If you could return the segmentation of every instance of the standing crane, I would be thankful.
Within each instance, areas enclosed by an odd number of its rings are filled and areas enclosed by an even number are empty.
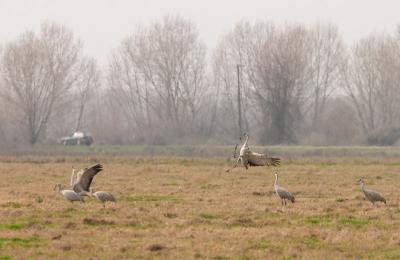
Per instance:
[[[238,166],[240,162],[247,170],[249,166],[276,166],[280,165],[280,158],[272,157],[267,156],[269,155],[257,153],[251,151],[248,145],[249,135],[245,132],[243,136],[245,140],[239,152],[239,156],[236,155],[237,148],[237,144],[235,147],[234,156],[237,160],[235,164],[232,168],[227,169],[226,172],[228,172]]]
[[[79,201],[84,202],[84,201],[81,195],[72,190],[68,190],[64,189],[64,185],[59,183],[55,185],[54,190],[55,190],[60,194],[66,199],[72,203],[75,201]]]
[[[112,202],[116,202],[115,198],[114,197],[111,193],[104,191],[98,191],[94,192],[93,188],[90,188],[90,194],[97,199],[103,203],[103,208],[105,207],[105,203],[108,201]]]
[[[368,200],[373,204],[376,202],[383,202],[385,205],[386,203],[386,199],[379,193],[375,191],[367,189],[365,187],[364,179],[362,178],[360,178],[358,182],[361,186],[361,188],[367,200]]]
[[[278,175],[279,174],[275,173],[275,181],[274,186],[276,194],[278,195],[281,200],[282,204],[283,205],[287,205],[286,200],[290,200],[293,204],[295,202],[295,198],[289,191],[282,187],[278,185]]]

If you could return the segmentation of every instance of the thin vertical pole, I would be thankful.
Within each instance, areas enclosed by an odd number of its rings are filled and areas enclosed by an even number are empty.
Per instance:
[[[239,135],[241,138],[242,134],[242,115],[241,102],[241,98],[240,81],[240,64],[237,64],[237,77],[238,83],[237,81],[238,91],[237,95],[238,103],[238,117]]]

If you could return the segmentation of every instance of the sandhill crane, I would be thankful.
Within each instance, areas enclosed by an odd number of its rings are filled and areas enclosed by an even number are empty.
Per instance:
[[[268,155],[264,154],[256,153],[251,151],[248,146],[249,135],[245,132],[244,137],[246,138],[240,150],[239,155],[235,164],[232,168],[227,169],[226,172],[228,172],[238,166],[240,162],[247,170],[249,166],[276,166],[280,165],[280,158],[270,157]],[[237,158],[236,154],[237,146],[236,144],[234,154],[234,158]]]
[[[293,204],[295,201],[295,199],[293,195],[288,191],[284,188],[279,186],[278,183],[278,175],[279,174],[275,173],[275,181],[274,186],[276,194],[280,197],[282,204],[282,205],[286,205],[286,200],[290,200]]]
[[[70,201],[72,203],[75,201],[79,201],[84,202],[83,198],[79,194],[72,190],[68,190],[64,189],[64,185],[60,184],[56,184],[54,188],[54,190],[55,190],[60,194],[66,199]]]
[[[89,168],[85,168],[77,172],[75,178],[75,170],[74,168],[71,177],[71,187],[72,185],[74,191],[82,196],[87,195],[90,191],[90,186],[95,175],[99,172],[103,170],[103,166],[101,164],[97,164]]]
[[[360,180],[359,178],[358,184],[362,185],[361,186],[361,188],[367,200],[368,200],[373,204],[376,202],[382,202],[386,204],[386,199],[379,193],[375,191],[371,190],[365,188],[365,184],[363,178],[361,178]]]
[[[90,190],[90,194],[94,197],[101,201],[103,204],[103,208],[105,207],[105,203],[108,201],[112,202],[116,202],[115,198],[114,197],[111,193],[104,191],[98,191],[94,192],[94,191],[91,187]]]

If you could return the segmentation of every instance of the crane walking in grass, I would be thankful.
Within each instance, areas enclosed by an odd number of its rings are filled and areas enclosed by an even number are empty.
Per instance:
[[[91,188],[90,187],[90,192],[91,196],[95,197],[97,199],[103,203],[103,208],[105,207],[105,203],[108,201],[112,202],[116,202],[115,198],[114,197],[111,193],[104,191],[99,191],[93,192],[95,191]]]
[[[276,194],[278,195],[281,200],[282,204],[282,205],[286,205],[286,200],[288,200],[292,202],[293,203],[295,202],[295,198],[289,191],[282,187],[278,185],[278,175],[279,174],[275,173],[275,181],[274,186]]]
[[[251,151],[248,145],[249,136],[246,132],[243,136],[245,139],[245,141],[242,146],[239,152],[239,156],[236,155],[237,148],[237,144],[235,147],[234,156],[237,160],[234,166],[226,170],[226,172],[228,172],[238,166],[240,162],[247,170],[249,166],[276,166],[280,165],[280,158],[272,157],[267,156],[269,155],[257,153]]]
[[[68,190],[64,189],[64,185],[62,184],[56,184],[54,188],[54,190],[55,190],[60,194],[66,199],[72,203],[75,201],[77,201],[84,202],[84,201],[81,195],[72,190]]]
[[[384,202],[382,203],[386,204],[386,199],[379,193],[375,191],[371,190],[365,188],[365,184],[363,178],[361,178],[360,180],[359,178],[358,184],[362,185],[361,186],[361,188],[367,200],[368,200],[373,204],[375,204],[375,202]]]

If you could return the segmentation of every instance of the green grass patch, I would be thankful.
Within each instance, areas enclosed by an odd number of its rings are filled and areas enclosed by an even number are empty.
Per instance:
[[[317,236],[313,235],[310,236],[305,238],[304,243],[310,248],[316,248],[318,246],[319,242],[319,240]]]
[[[211,220],[212,219],[216,219],[220,217],[218,216],[213,214],[207,213],[201,213],[199,216],[202,218]]]
[[[3,204],[2,203],[1,207],[6,208],[21,208],[22,206],[23,205],[17,202],[8,202]]]
[[[0,256],[0,260],[10,260],[13,259],[9,256]]]
[[[331,223],[332,221],[332,220],[330,216],[313,216],[315,217],[310,217],[305,220],[306,225],[307,224],[314,225],[327,225]]]
[[[260,240],[262,241],[258,241],[254,246],[255,249],[262,250],[266,250],[271,248],[272,246],[271,242],[268,240]]]
[[[38,237],[34,236],[34,237],[23,238],[17,237],[0,237],[0,248],[4,247],[2,246],[21,247],[32,247],[38,245],[40,241]]]
[[[16,230],[20,230],[24,228],[25,226],[25,224],[17,223],[9,223],[7,224],[0,224],[0,229]]]
[[[136,195],[138,196],[133,196],[127,197],[128,202],[129,201],[140,202],[148,202],[167,201],[178,201],[180,200],[178,197],[170,195]]]
[[[339,222],[340,224],[353,226],[359,228],[369,224],[370,222],[369,220],[365,219],[361,219],[350,217],[348,218],[342,218]]]

